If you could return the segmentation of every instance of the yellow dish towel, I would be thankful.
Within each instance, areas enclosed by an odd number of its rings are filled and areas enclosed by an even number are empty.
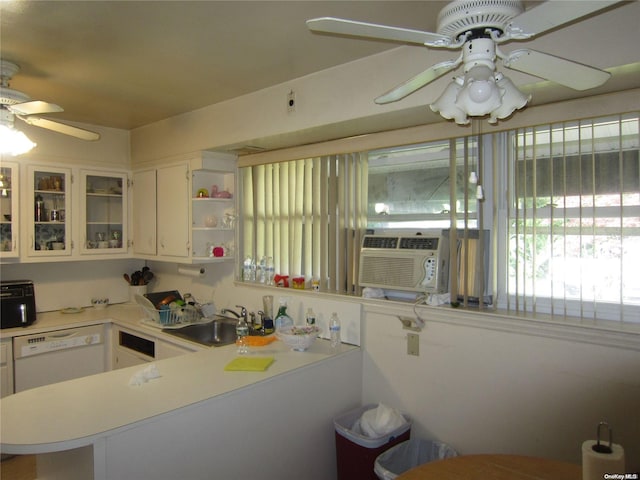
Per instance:
[[[237,357],[226,365],[224,368],[225,371],[264,371],[274,362],[274,357]]]

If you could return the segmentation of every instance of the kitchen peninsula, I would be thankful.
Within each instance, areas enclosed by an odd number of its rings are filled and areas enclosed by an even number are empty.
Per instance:
[[[361,400],[362,356],[359,348],[344,345],[340,354],[332,354],[328,341],[319,340],[306,352],[293,352],[280,342],[253,349],[252,356],[274,356],[275,362],[264,372],[226,372],[223,367],[237,356],[235,346],[212,348],[153,362],[161,376],[140,385],[130,385],[130,378],[146,366],[135,366],[28,390],[2,399],[1,447],[3,453],[38,454],[39,475],[47,474],[46,478],[141,479],[259,478],[263,479],[290,478],[326,479],[335,477],[334,429],[332,419],[344,411],[359,405]],[[109,308],[110,321],[123,325],[133,323],[116,317],[128,308]],[[39,328],[47,328],[44,321]]]

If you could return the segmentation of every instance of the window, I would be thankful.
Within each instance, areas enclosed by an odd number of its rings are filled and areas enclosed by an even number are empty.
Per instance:
[[[319,280],[321,290],[342,293],[357,293],[357,273],[361,236],[365,229],[367,165],[366,154],[347,154],[321,157],[240,168],[243,193],[241,207],[242,216],[241,231],[243,242],[242,249],[245,261],[258,263],[257,282],[269,282],[261,274],[260,264],[273,264],[275,275],[292,277],[303,276],[308,283],[314,278]]]
[[[626,322],[640,322],[640,287],[636,271],[640,263],[640,125],[638,113],[597,119],[567,122],[389,148],[373,148],[364,153],[323,156],[240,168],[244,192],[241,202],[243,253],[253,259],[272,258],[277,273],[319,279],[324,291],[359,295],[358,268],[361,237],[366,229],[408,231],[450,229],[449,237],[459,248],[451,250],[450,264],[458,266],[450,271],[452,293],[485,295],[494,307],[519,312],[548,313],[554,318],[611,319]]]
[[[511,178],[508,218],[508,258],[506,307],[520,311],[546,312],[553,315],[613,319],[628,321],[640,318],[640,283],[637,279],[637,269],[640,264],[640,210],[639,125],[637,114],[612,118],[557,124],[516,130],[509,133]]]
[[[474,185],[467,181],[472,172],[477,176],[477,160],[469,162],[469,151],[472,158],[477,159],[477,143],[473,137],[452,140],[447,140],[415,145],[385,149],[369,152],[369,158],[367,226],[371,229],[434,229],[449,228],[452,209],[450,189],[451,183],[451,175],[450,162],[453,157],[456,166],[455,173],[456,202],[455,211],[464,216],[464,212],[473,229],[477,226],[475,222],[477,209],[476,201],[464,202],[465,197],[475,199]],[[465,147],[468,153],[465,158]]]

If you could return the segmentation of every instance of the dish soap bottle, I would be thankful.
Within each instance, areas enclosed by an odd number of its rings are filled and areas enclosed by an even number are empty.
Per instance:
[[[293,320],[287,313],[287,303],[286,299],[282,298],[279,301],[280,304],[278,312],[275,317],[274,322],[275,329],[277,330],[288,327],[292,327],[294,324]]]

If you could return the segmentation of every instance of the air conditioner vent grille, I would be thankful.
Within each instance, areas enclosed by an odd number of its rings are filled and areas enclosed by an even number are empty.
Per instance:
[[[416,283],[415,274],[415,261],[411,258],[390,258],[378,257],[364,263],[361,275],[361,282],[365,284],[374,284],[380,286],[386,286],[394,288],[401,288],[413,289]]]
[[[368,248],[391,249],[396,249],[398,244],[398,237],[369,236],[365,236],[363,243],[363,248]]]
[[[425,250],[438,250],[438,238],[418,237],[403,237],[401,239],[399,249]]]

